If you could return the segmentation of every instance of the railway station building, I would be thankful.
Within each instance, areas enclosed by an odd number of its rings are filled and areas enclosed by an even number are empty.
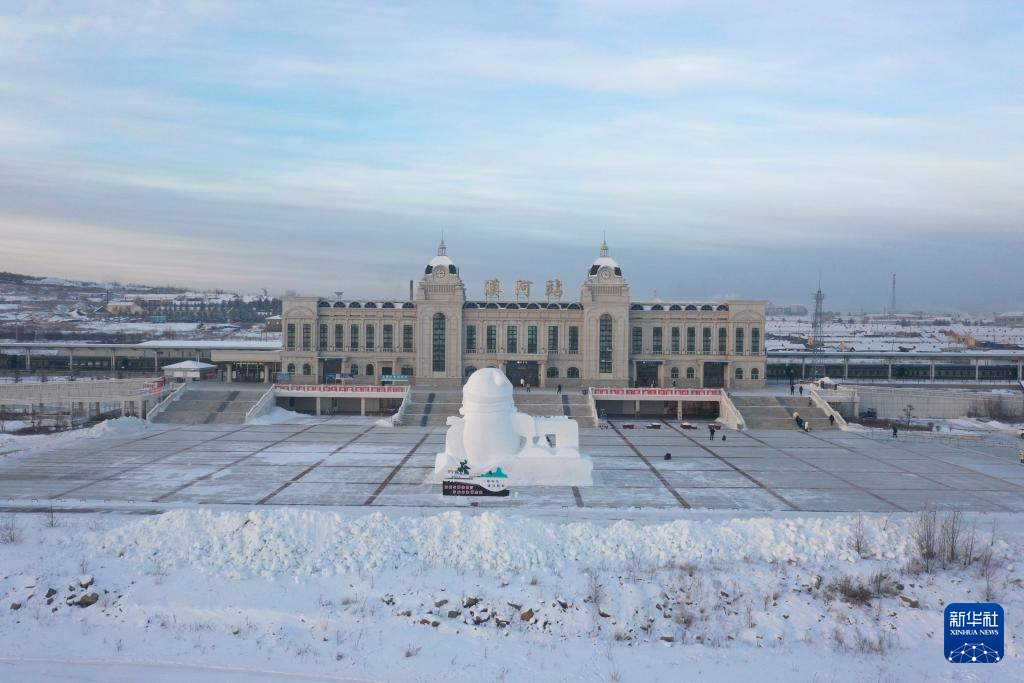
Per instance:
[[[281,368],[294,383],[321,384],[339,380],[371,385],[397,377],[418,385],[459,386],[476,368],[499,367],[514,384],[569,388],[582,386],[688,388],[759,388],[766,381],[765,300],[681,301],[632,301],[625,271],[602,243],[598,257],[585,267],[578,297],[562,300],[560,282],[553,297],[550,282],[544,300],[534,300],[520,290],[514,300],[501,298],[499,287],[488,283],[484,299],[468,297],[460,268],[448,255],[444,241],[425,265],[411,301],[349,300],[296,296],[283,298]]]

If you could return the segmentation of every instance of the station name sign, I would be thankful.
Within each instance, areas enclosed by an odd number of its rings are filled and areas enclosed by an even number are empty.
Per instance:
[[[675,398],[698,397],[721,397],[722,389],[667,389],[645,388],[614,389],[610,388],[593,388],[591,393],[596,397],[610,396],[623,397],[656,397]]]
[[[275,391],[285,393],[337,394],[403,394],[407,391],[406,387],[398,386],[360,386],[324,385],[279,384],[274,384]]]

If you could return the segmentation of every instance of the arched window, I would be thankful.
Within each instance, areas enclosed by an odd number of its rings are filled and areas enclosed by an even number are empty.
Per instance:
[[[688,367],[686,370],[686,379],[691,380],[695,378],[695,369],[692,367]]]
[[[365,374],[372,377],[375,373],[375,369],[373,364],[367,364],[365,367]]]
[[[312,374],[311,371],[311,365],[307,363],[302,365],[302,374],[307,376]]]
[[[603,374],[611,374],[613,371],[612,359],[613,353],[613,323],[611,315],[605,314],[600,317],[599,324],[599,372]]]
[[[678,379],[680,375],[678,367],[672,367],[671,370],[670,374],[672,379]]]
[[[294,363],[289,363],[287,366],[287,372],[291,374],[295,374],[296,370],[296,367]]]
[[[566,372],[566,377],[572,379],[578,379],[580,376],[578,368],[574,367],[569,367]]]
[[[735,377],[737,380],[741,380],[745,377],[744,376],[743,368],[737,367],[735,371]]]
[[[557,367],[549,367],[546,372],[546,377],[550,379],[557,379],[559,376],[559,371]]]
[[[468,377],[474,373],[478,369],[474,366],[467,366],[464,371],[465,376]]]
[[[750,379],[753,380],[758,380],[759,378],[759,369],[757,368],[753,368],[750,372]]]
[[[433,316],[432,325],[432,368],[433,372],[444,372],[446,368],[446,341],[445,337],[446,325],[446,320],[444,314],[438,313]]]

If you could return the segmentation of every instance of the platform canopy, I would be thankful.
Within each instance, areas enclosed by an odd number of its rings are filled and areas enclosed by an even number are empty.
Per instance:
[[[163,366],[160,369],[176,371],[188,370],[205,370],[216,369],[216,365],[193,360],[189,360]]]

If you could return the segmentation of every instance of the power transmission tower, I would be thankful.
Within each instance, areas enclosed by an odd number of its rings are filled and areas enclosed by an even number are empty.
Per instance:
[[[824,352],[823,331],[824,316],[823,309],[824,294],[821,289],[820,274],[819,275],[819,282],[817,291],[815,295],[815,308],[812,320],[812,330],[811,337],[812,345],[811,349],[812,353],[812,362],[811,367],[812,379],[817,379],[825,375],[825,371],[823,353]]]

